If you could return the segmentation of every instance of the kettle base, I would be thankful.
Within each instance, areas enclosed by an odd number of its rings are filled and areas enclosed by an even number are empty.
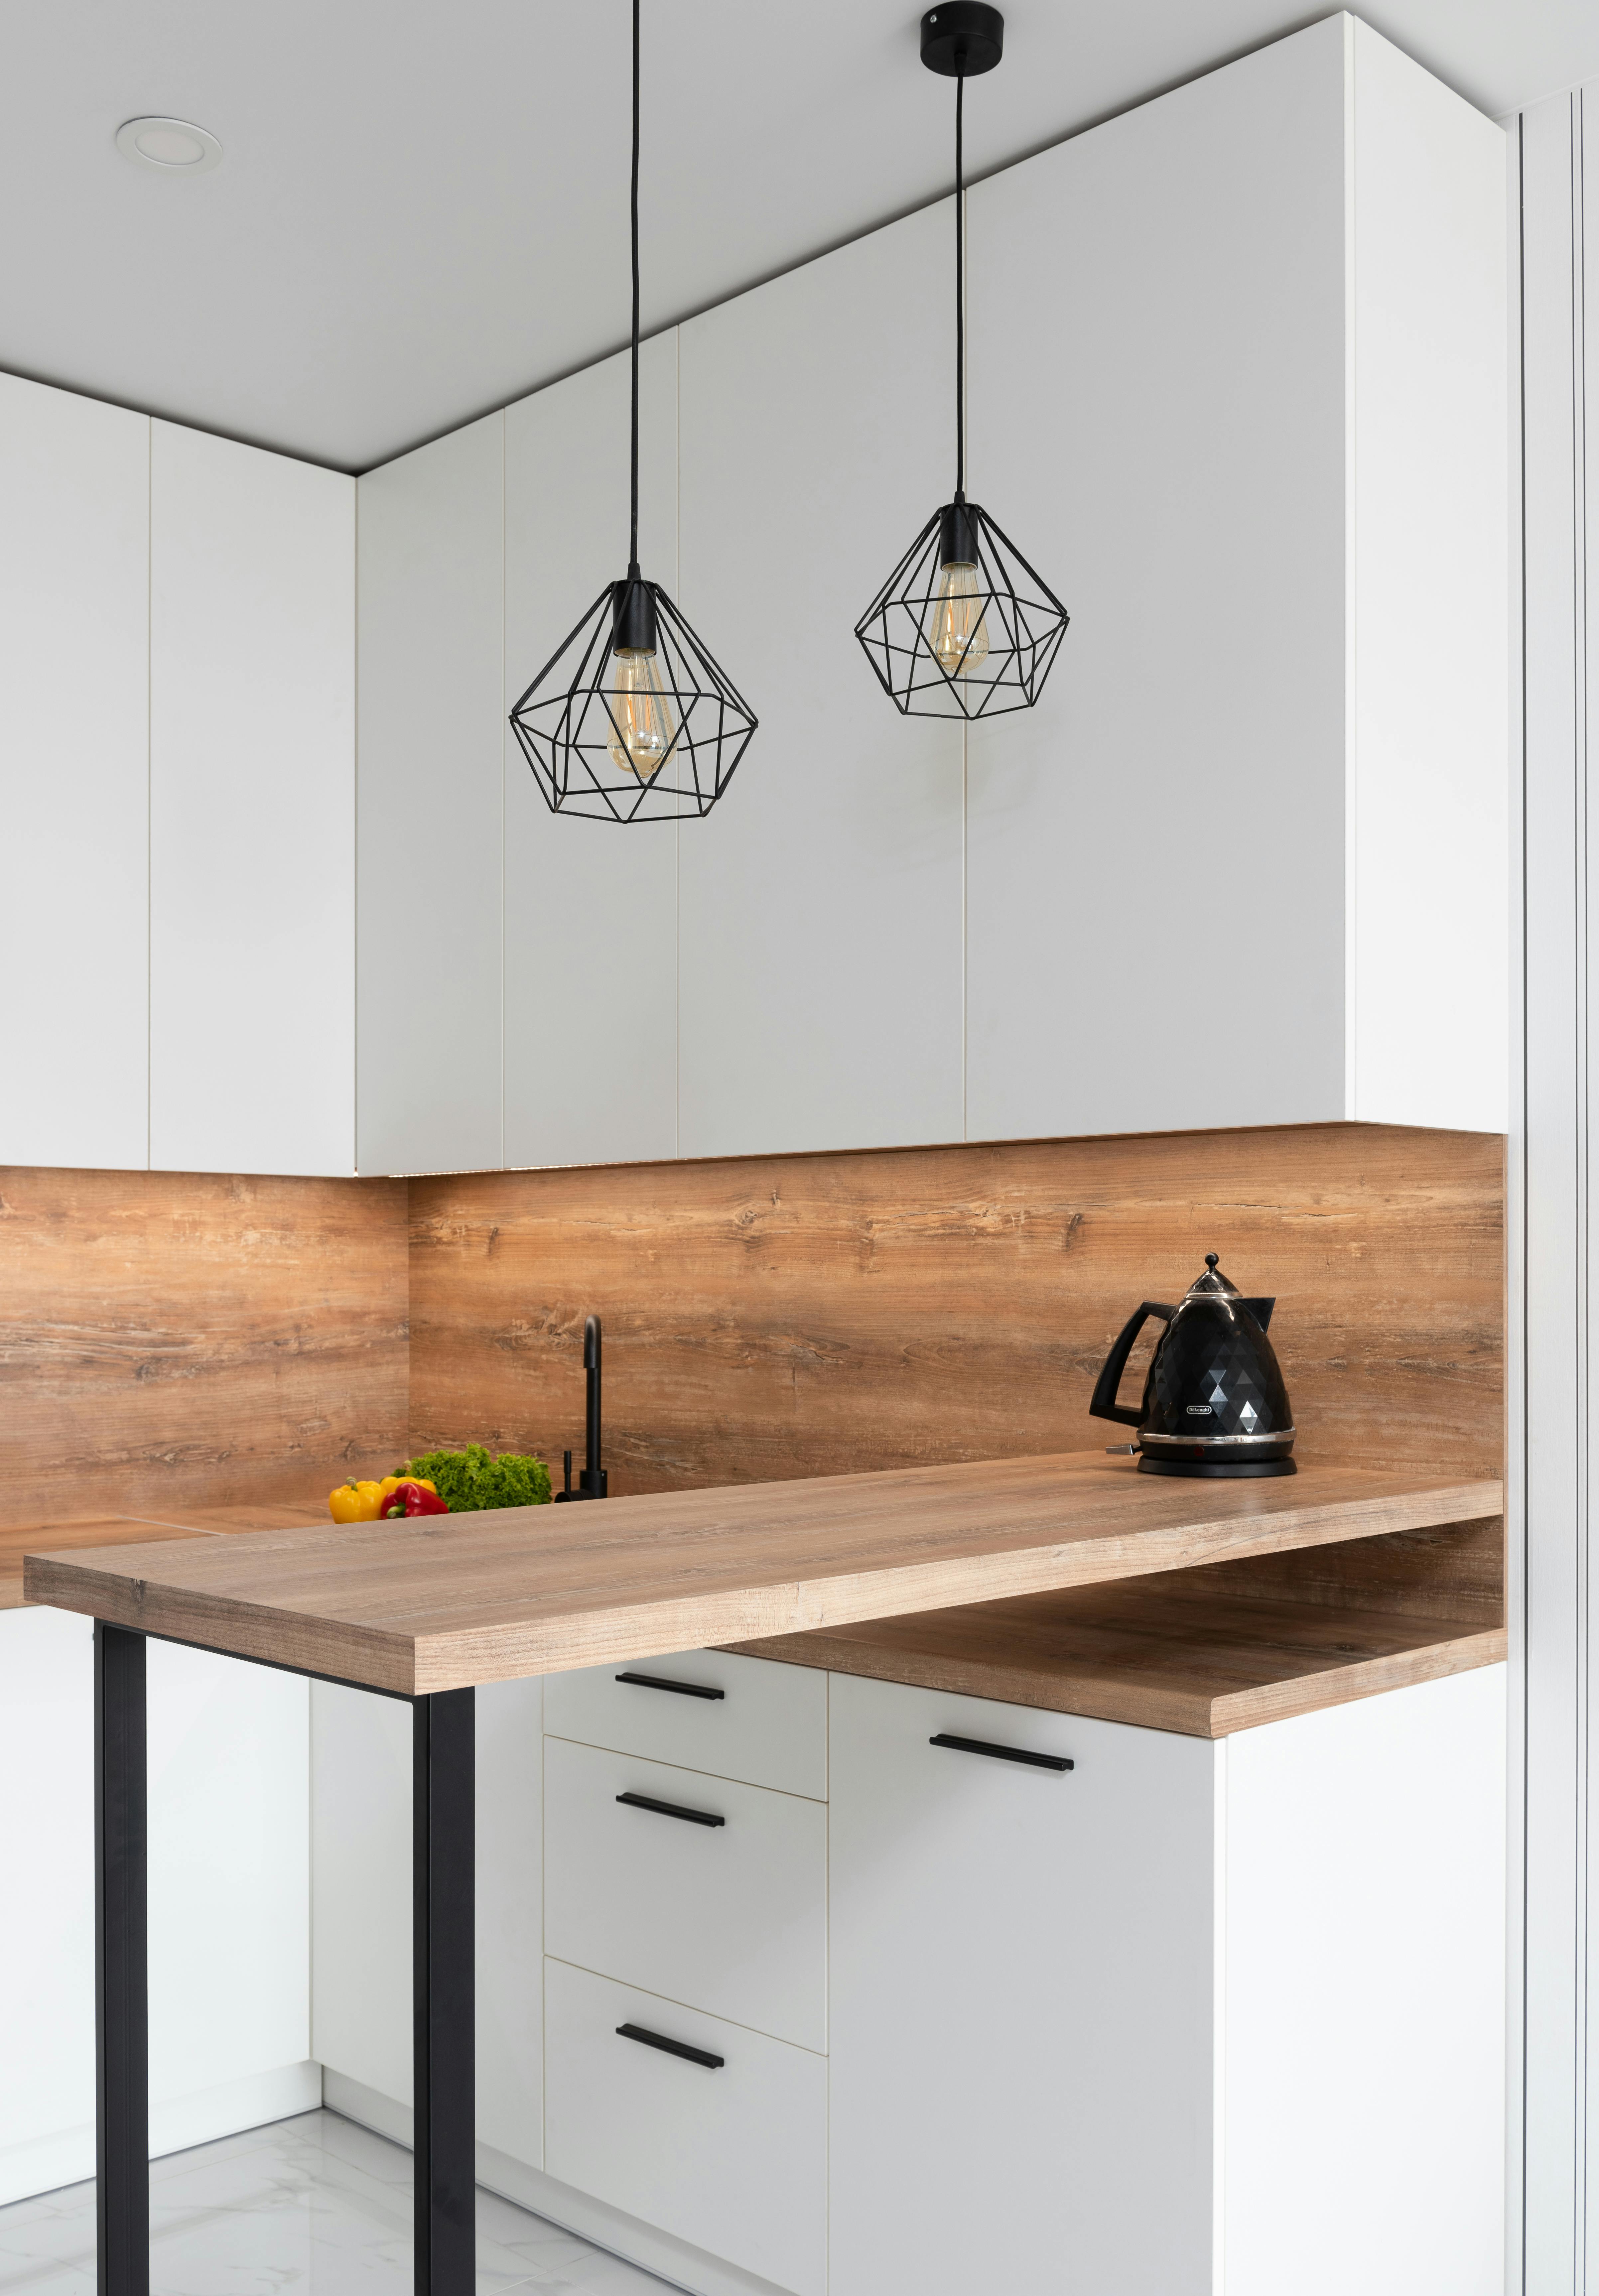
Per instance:
[[[1226,1462],[1194,1462],[1157,1459],[1146,1455],[1140,1456],[1137,1468],[1140,1472],[1177,1477],[1226,1479],[1277,1477],[1295,1474],[1297,1468],[1293,1458]]]

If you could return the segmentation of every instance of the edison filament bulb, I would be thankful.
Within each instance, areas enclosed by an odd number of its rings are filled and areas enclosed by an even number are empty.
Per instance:
[[[615,769],[642,781],[649,781],[664,762],[677,731],[672,709],[662,688],[657,653],[652,650],[618,647],[612,652],[613,679],[608,700],[611,726],[606,746]]]
[[[942,565],[933,603],[930,644],[947,676],[965,676],[977,670],[989,650],[983,609],[986,602],[975,564],[957,562]]]

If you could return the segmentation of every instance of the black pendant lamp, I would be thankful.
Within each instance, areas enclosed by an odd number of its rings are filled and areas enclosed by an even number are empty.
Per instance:
[[[905,714],[977,718],[1029,708],[1037,701],[1070,620],[1066,609],[984,511],[965,497],[964,112],[964,80],[994,70],[1003,56],[1004,18],[999,10],[977,0],[945,0],[921,19],[921,60],[931,70],[956,79],[955,126],[956,480],[954,499],[933,512],[855,628],[885,691]]]
[[[638,561],[640,0],[633,0],[631,464],[629,564],[626,578],[610,583],[515,704],[509,719],[552,812],[620,824],[703,816],[723,794],[758,721],[660,584],[644,579]]]

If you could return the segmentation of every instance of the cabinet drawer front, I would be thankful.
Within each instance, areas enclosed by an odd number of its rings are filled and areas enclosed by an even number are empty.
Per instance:
[[[548,1958],[545,1967],[546,2169],[551,2175],[800,2296],[820,2296],[824,2284],[826,2094],[825,2062],[818,2056]],[[725,2062],[715,2069],[617,2032],[624,2025]]]
[[[826,1809],[814,1801],[557,1739],[545,1740],[545,1943],[556,1956],[809,2049],[825,2049]]]
[[[709,1650],[567,1672],[548,1678],[545,1688],[545,1728],[557,1735],[818,1800],[826,1796],[827,1677],[822,1671]],[[623,1675],[646,1677],[642,1681],[620,1681]]]

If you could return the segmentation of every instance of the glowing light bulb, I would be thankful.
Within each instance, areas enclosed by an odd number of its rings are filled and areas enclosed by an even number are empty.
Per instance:
[[[674,712],[662,687],[656,652],[618,647],[613,653],[613,683],[608,694],[611,727],[607,742],[608,754],[616,770],[646,782],[662,765],[677,731]]]
[[[975,564],[954,562],[942,566],[933,604],[930,641],[936,657],[947,676],[964,677],[975,671],[988,654],[988,642],[983,611],[985,600]]]

